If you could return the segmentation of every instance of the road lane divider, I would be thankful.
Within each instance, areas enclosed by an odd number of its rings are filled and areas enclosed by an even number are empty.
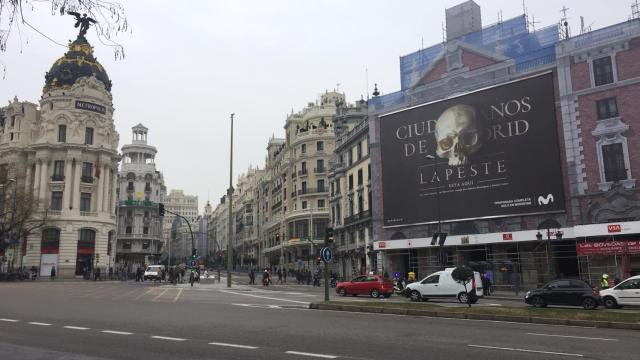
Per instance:
[[[246,345],[236,344],[226,343],[214,342],[210,342],[209,345],[219,346],[228,347],[238,348],[247,349],[257,349],[260,347]]]
[[[48,323],[36,322],[29,322],[28,324],[39,326],[50,326],[53,324]]]
[[[256,295],[243,293],[236,292],[225,290],[219,290],[220,292],[237,295],[246,296],[265,299],[272,300],[288,302],[303,304],[307,304],[305,305],[311,304],[308,302],[301,301],[295,300],[285,299],[272,297]]]
[[[550,355],[568,356],[575,357],[585,357],[581,354],[569,353],[557,352],[545,351],[526,349],[513,348],[503,347],[490,346],[480,345],[475,345],[469,344],[468,347],[480,348],[496,350],[519,352],[534,353]]]
[[[133,333],[129,332],[120,331],[110,330],[103,330],[100,332],[108,334],[123,335],[133,335]]]
[[[72,326],[62,326],[67,329],[78,330],[88,330],[90,329],[86,327]]]
[[[334,359],[338,358],[338,356],[332,355],[313,353],[304,352],[292,351],[286,351],[285,354],[295,355],[311,357],[320,358],[330,359]]]
[[[590,337],[577,336],[567,335],[552,334],[534,333],[527,333],[527,335],[539,336],[552,337],[568,338],[577,339],[591,340],[612,341],[620,341],[617,339],[610,338]]]
[[[152,339],[166,340],[171,341],[185,341],[188,339],[182,338],[169,337],[161,336],[151,336]]]

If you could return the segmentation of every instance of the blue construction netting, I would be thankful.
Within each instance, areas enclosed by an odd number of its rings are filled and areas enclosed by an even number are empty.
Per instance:
[[[526,16],[523,15],[512,19],[489,26],[479,31],[471,33],[456,39],[486,52],[495,54],[499,54],[516,61],[516,71],[527,71],[538,66],[555,62],[555,45],[559,38],[558,30],[556,25],[547,27],[534,32],[529,33]],[[444,44],[438,44],[428,48],[418,51],[400,58],[401,90],[405,90],[414,87],[418,81],[422,78],[429,67],[439,56],[444,51]]]

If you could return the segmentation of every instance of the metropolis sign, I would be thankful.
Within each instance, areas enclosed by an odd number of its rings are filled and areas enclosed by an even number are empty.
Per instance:
[[[427,223],[564,211],[564,200],[555,111],[552,73],[542,75],[391,113],[380,117],[381,158],[383,193],[384,226],[388,227]]]
[[[101,105],[83,101],[77,100],[75,103],[75,108],[78,109],[86,110],[102,114],[106,114],[106,109],[105,107]]]

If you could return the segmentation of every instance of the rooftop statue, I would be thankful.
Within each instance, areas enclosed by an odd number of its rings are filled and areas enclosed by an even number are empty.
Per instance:
[[[80,37],[84,37],[91,24],[94,24],[98,22],[92,18],[88,17],[87,18],[87,14],[83,14],[82,17],[78,12],[68,11],[67,14],[74,16],[76,20],[75,26],[73,26],[77,28],[80,27],[79,36]]]

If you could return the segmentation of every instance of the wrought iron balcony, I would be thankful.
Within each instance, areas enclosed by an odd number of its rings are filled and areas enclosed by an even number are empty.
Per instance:
[[[55,174],[51,176],[51,180],[54,181],[63,181],[65,180],[65,176],[61,174]]]
[[[86,183],[93,183],[94,179],[92,176],[81,176],[81,182]]]

